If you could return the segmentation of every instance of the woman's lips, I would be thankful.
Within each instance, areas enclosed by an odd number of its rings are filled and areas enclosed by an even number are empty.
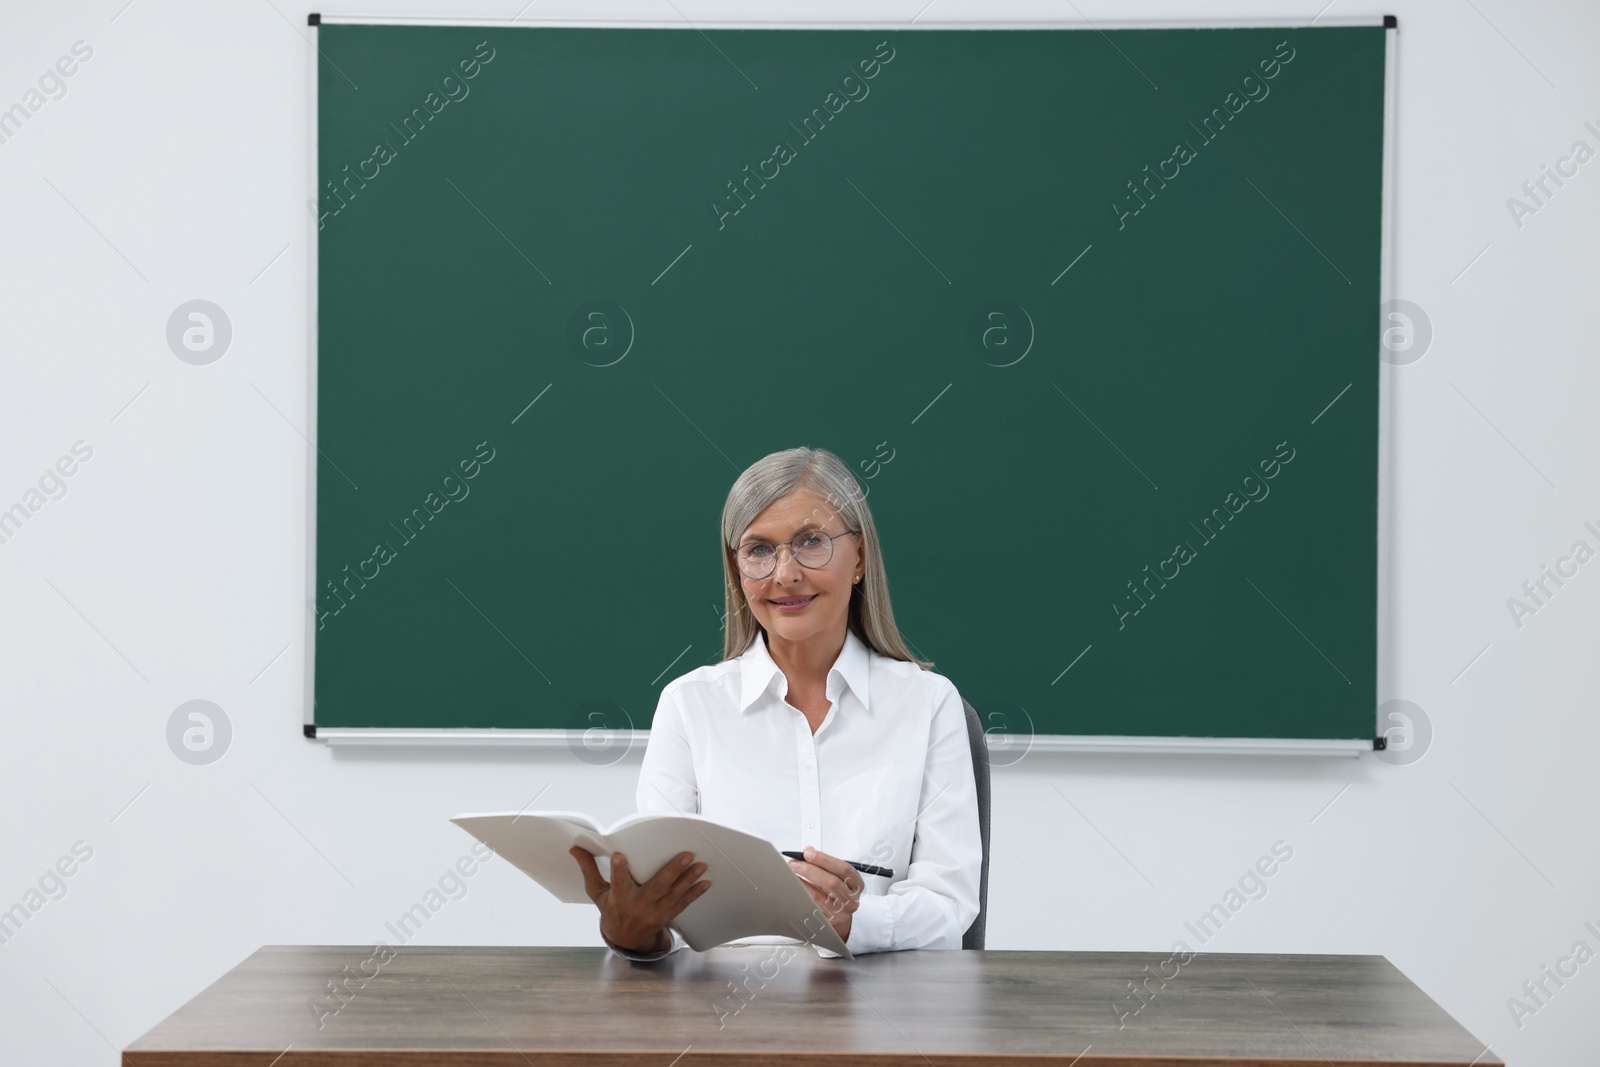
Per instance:
[[[784,613],[797,613],[803,610],[816,598],[815,593],[801,602],[793,604],[786,604],[773,600],[769,600],[775,609]]]

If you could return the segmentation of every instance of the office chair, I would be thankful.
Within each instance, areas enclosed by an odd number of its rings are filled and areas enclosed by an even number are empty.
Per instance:
[[[985,946],[987,895],[990,853],[990,764],[987,743],[981,719],[971,704],[963,699],[972,754],[978,804],[982,855],[980,886],[980,904],[978,914],[963,936],[962,949],[983,950]]]

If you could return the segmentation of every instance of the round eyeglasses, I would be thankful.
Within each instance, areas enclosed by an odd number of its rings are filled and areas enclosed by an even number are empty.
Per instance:
[[[763,541],[752,541],[740,547],[737,554],[739,569],[751,580],[762,580],[775,571],[779,548],[787,545],[796,561],[806,568],[815,569],[825,566],[830,562],[833,552],[833,542],[836,538],[851,535],[859,536],[859,531],[849,530],[833,536],[819,530],[804,531],[791,541],[776,545]]]

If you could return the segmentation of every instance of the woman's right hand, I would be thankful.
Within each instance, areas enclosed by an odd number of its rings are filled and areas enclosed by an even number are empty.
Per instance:
[[[624,853],[616,852],[611,857],[611,882],[602,877],[594,857],[589,851],[575,845],[568,851],[577,861],[584,876],[586,891],[601,912],[601,932],[615,944],[631,951],[647,953],[663,950],[670,942],[670,935],[666,935],[666,925],[711,886],[711,881],[696,881],[707,868],[706,863],[695,863],[693,853],[681,852],[642,885],[631,876]]]

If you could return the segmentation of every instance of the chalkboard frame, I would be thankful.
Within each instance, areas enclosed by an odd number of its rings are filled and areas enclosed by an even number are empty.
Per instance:
[[[312,15],[307,18],[312,49],[307,53],[308,125],[311,134],[307,163],[308,390],[307,485],[306,647],[302,731],[306,738],[336,745],[421,746],[439,747],[520,746],[601,750],[619,757],[643,750],[648,730],[320,727],[315,722],[317,551],[318,276],[319,250],[317,216],[319,185],[317,140],[319,95],[318,27],[323,24],[511,27],[519,18],[497,19],[436,17],[420,18]],[[648,20],[538,20],[538,27],[657,29],[935,30],[1032,29],[1087,31],[1122,29],[1378,26],[1385,27],[1380,283],[1383,304],[1394,300],[1394,195],[1396,171],[1396,108],[1397,18],[1387,15],[1312,19],[1107,20],[1093,25],[1045,20],[920,20],[912,24],[878,21],[847,22],[743,21],[686,23]],[[1371,739],[1348,739],[1092,735],[1040,735],[1026,738],[1028,751],[1352,757],[1387,746],[1387,735],[1381,732]],[[1390,382],[1379,366],[1378,575],[1386,575],[1390,501]],[[1378,676],[1380,688],[1385,675],[1383,634],[1389,602],[1379,581]],[[1015,738],[989,733],[990,751],[1009,749]]]

